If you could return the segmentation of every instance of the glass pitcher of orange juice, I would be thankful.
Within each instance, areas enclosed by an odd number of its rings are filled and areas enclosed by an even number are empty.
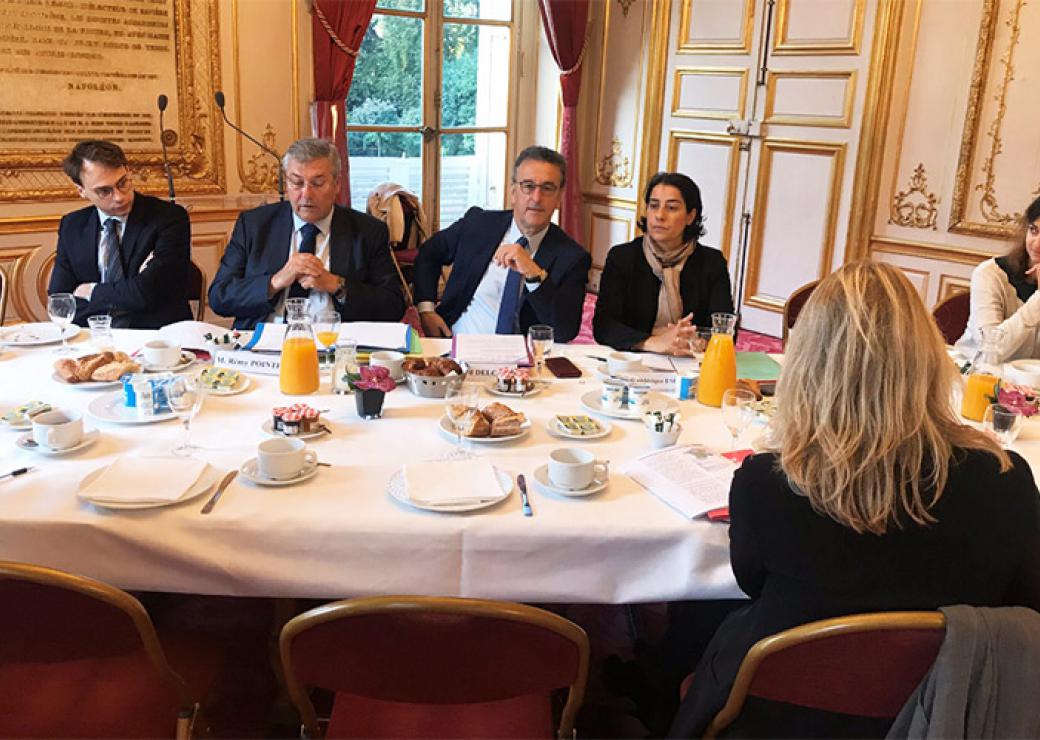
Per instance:
[[[736,363],[734,337],[737,315],[725,313],[714,313],[712,317],[712,334],[702,359],[698,384],[697,399],[702,404],[717,407],[721,406],[722,397],[725,391],[736,387]]]
[[[999,326],[980,330],[982,337],[982,349],[979,359],[972,367],[965,384],[961,412],[962,416],[973,421],[982,421],[985,412],[990,403],[995,403],[996,387],[1000,379],[1001,367],[999,360],[999,350],[1004,340],[1004,331]]]
[[[319,370],[317,348],[309,315],[305,307],[298,305],[287,305],[285,314],[287,329],[282,346],[280,374],[280,389],[283,394],[292,395],[302,395],[316,392],[319,387]]]

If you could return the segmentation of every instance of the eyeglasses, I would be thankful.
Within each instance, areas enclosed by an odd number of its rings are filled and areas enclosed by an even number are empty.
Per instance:
[[[325,188],[333,182],[323,177],[308,181],[301,179],[288,179],[286,184],[289,189],[296,191],[302,191],[306,186],[313,190],[320,190]]]
[[[548,196],[552,196],[559,192],[561,186],[553,182],[547,182],[539,183],[529,180],[525,180],[517,182],[514,179],[514,184],[516,184],[524,194],[531,195],[536,189],[540,190],[543,195]]]
[[[127,172],[124,176],[117,181],[114,186],[104,186],[91,189],[95,196],[102,200],[110,198],[117,190],[121,193],[126,193],[131,189],[133,181],[131,173]]]

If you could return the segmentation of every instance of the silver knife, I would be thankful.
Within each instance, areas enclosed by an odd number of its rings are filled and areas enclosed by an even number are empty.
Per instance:
[[[232,481],[238,474],[238,470],[232,470],[226,474],[220,483],[216,491],[201,510],[201,514],[207,514],[211,512],[224,491]]]
[[[527,491],[526,481],[523,474],[519,474],[517,477],[517,482],[521,495],[523,516],[531,517],[533,512],[529,502]]]

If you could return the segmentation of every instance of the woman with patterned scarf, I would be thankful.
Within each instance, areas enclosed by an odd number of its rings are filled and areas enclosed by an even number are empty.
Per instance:
[[[601,277],[593,328],[596,341],[619,349],[630,349],[671,354],[690,354],[691,325],[710,328],[712,312],[734,312],[727,262],[718,250],[698,243],[698,238],[704,234],[701,196],[698,186],[688,177],[679,173],[661,172],[652,177],[645,190],[646,215],[638,224],[645,234],[628,243],[616,245],[609,251]]]

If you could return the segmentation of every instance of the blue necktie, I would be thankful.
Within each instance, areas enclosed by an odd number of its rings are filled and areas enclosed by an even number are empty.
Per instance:
[[[311,223],[305,223],[300,230],[300,234],[299,253],[315,254],[316,250],[316,242],[317,236],[320,232],[317,226]],[[306,297],[309,295],[309,291],[297,282],[292,283],[289,294],[289,298]]]
[[[518,317],[519,313],[522,275],[518,270],[509,269],[498,313],[496,328],[496,334],[513,334],[518,333]],[[529,245],[527,237],[522,235],[516,243],[527,249]]]

